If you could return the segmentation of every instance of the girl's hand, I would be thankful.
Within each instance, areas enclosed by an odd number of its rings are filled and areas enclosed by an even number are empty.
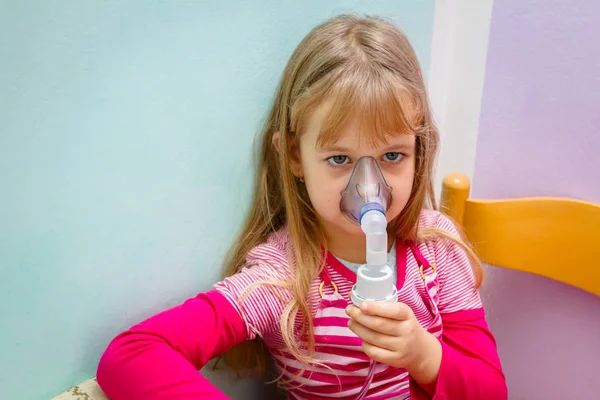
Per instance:
[[[398,368],[404,368],[427,392],[428,386],[435,385],[439,371],[442,353],[440,341],[423,328],[417,320],[411,308],[403,303],[393,303],[363,302],[360,307],[350,306],[346,308],[346,312],[350,317],[349,328],[363,341],[362,346],[366,354],[373,360]]]

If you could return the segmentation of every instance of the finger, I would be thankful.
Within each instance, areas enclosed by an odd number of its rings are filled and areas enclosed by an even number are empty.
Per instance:
[[[400,321],[393,319],[365,314],[360,309],[356,308],[347,313],[353,320],[370,329],[379,333],[392,336],[400,336],[402,333],[402,326],[404,321]]]
[[[389,365],[395,365],[397,362],[397,354],[394,352],[384,348],[375,345],[368,342],[363,341],[362,347],[366,355],[371,359],[375,361]]]
[[[411,319],[414,315],[411,308],[406,304],[397,302],[393,303],[379,302],[364,302],[360,305],[360,309],[364,314],[383,317],[401,321]]]
[[[350,320],[349,325],[349,329],[365,342],[369,343],[375,346],[389,350],[396,350],[398,338],[393,336],[383,334],[379,332],[374,331],[363,325],[355,321]]]

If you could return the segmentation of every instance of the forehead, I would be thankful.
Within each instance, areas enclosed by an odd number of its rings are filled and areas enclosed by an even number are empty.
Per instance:
[[[333,89],[319,101],[315,101],[311,107],[303,112],[300,133],[310,135],[316,147],[323,147],[330,146],[343,140],[353,140],[364,145],[377,146],[385,143],[398,136],[419,134],[423,123],[423,115],[424,107],[420,104],[419,97],[395,85],[368,85],[359,87],[341,84]]]
[[[314,109],[314,110],[307,115],[302,134],[311,144],[314,148],[342,148],[351,149],[358,148],[365,149],[391,145],[409,145],[414,144],[415,135],[412,131],[400,128],[394,129],[377,129],[377,124],[372,121],[365,120],[365,115],[349,114],[345,115],[345,120],[343,124],[338,124],[334,130],[331,124],[331,119],[336,119],[332,114],[332,104],[326,103]]]

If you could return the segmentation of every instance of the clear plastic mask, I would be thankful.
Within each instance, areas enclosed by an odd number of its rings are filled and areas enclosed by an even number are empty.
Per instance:
[[[359,159],[356,163],[348,183],[341,195],[340,209],[348,218],[357,223],[360,224],[362,216],[368,211],[373,210],[377,210],[385,214],[391,202],[392,194],[392,188],[388,186],[378,163],[373,157],[367,156]]]

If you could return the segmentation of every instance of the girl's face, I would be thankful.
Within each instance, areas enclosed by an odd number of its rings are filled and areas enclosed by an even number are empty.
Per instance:
[[[396,218],[407,204],[412,189],[415,170],[415,136],[411,134],[399,134],[388,137],[386,143],[374,144],[368,140],[370,132],[359,132],[359,121],[350,121],[340,133],[339,140],[331,145],[320,147],[318,143],[322,122],[328,110],[327,106],[320,106],[307,119],[300,137],[299,148],[299,162],[295,172],[304,179],[308,194],[327,236],[341,238],[348,235],[364,235],[359,225],[349,220],[340,209],[341,194],[345,189],[357,160],[365,156],[371,156],[377,160],[388,184],[392,189],[392,201],[387,212],[388,222]]]

